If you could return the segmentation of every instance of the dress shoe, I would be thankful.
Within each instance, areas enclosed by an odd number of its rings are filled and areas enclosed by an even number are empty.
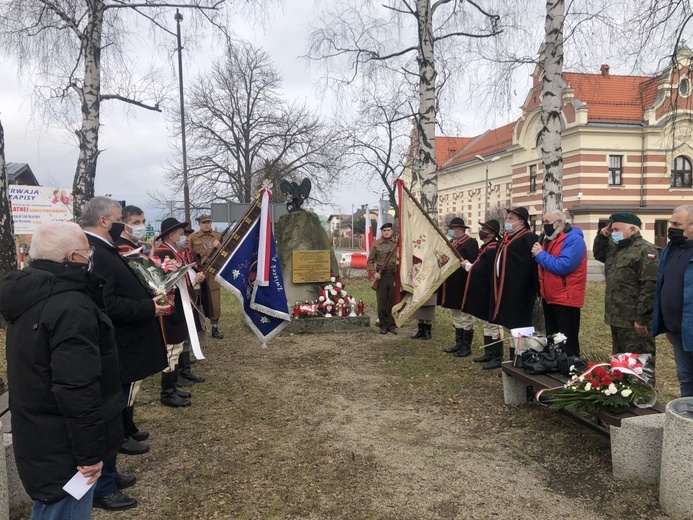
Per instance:
[[[381,325],[380,330],[380,334],[387,334],[387,327],[382,327]]]
[[[388,332],[393,333],[391,334],[396,335],[398,334],[396,328],[394,327],[390,327],[392,328],[388,328]]]
[[[145,444],[140,443],[131,437],[127,437],[121,445],[119,449],[119,453],[130,455],[138,455],[146,453],[150,450],[150,446]]]
[[[133,475],[125,475],[117,474],[115,479],[116,485],[118,490],[122,490],[130,487],[134,485],[137,481],[137,477]]]
[[[224,339],[224,335],[220,332],[217,326],[212,326],[212,337],[216,339]]]
[[[138,431],[131,434],[130,437],[139,442],[143,441],[149,438],[150,435],[148,431],[138,430]]]
[[[130,509],[137,506],[137,500],[117,490],[110,494],[102,497],[93,497],[93,507],[94,507],[110,511],[120,511]]]

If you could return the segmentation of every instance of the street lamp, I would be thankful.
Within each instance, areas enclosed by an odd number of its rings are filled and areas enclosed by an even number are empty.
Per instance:
[[[181,124],[182,148],[183,174],[183,181],[185,221],[190,225],[190,206],[188,180],[187,155],[186,146],[185,120],[184,103],[183,78],[182,63],[182,50],[180,22],[184,19],[177,8],[174,16],[177,26],[177,49],[178,55],[179,77],[180,110]]]
[[[499,158],[498,156],[494,157],[489,161],[480,155],[474,156],[479,160],[485,164],[485,182],[484,186],[485,190],[484,213],[485,215],[488,210],[488,195],[489,183],[488,178],[489,166],[489,162],[496,162]]]

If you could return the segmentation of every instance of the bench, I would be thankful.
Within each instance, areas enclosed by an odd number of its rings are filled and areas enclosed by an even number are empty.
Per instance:
[[[659,479],[661,460],[664,420],[665,404],[658,401],[655,405],[649,408],[640,408],[633,406],[625,413],[615,413],[605,410],[598,412],[592,418],[561,412],[597,431],[610,436],[611,442],[612,466],[614,477],[618,479],[635,478],[645,483],[656,484]],[[506,404],[521,405],[536,401],[534,397],[538,390],[563,386],[569,379],[559,373],[534,375],[526,373],[522,368],[513,367],[512,362],[508,361],[502,363],[502,371],[504,398]],[[637,445],[639,450],[632,450]]]

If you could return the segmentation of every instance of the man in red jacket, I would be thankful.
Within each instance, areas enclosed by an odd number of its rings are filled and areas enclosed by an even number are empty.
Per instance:
[[[586,246],[582,231],[566,222],[566,214],[555,208],[545,213],[543,220],[544,227],[542,244],[536,243],[532,248],[532,253],[538,265],[538,273],[547,334],[563,333],[567,338],[565,349],[570,355],[579,356],[580,352],[579,342],[580,310],[584,303],[587,276],[587,263]]]

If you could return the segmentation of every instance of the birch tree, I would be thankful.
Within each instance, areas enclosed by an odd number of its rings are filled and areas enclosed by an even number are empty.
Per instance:
[[[13,225],[11,214],[11,206],[8,186],[9,182],[6,169],[4,131],[1,121],[0,123],[0,242],[3,246],[0,250],[0,279],[4,278],[5,274],[17,268],[17,256]]]
[[[546,5],[545,32],[545,39],[541,53],[541,62],[543,66],[541,116],[542,127],[540,133],[540,141],[544,173],[542,191],[542,197],[544,212],[549,210],[562,208],[562,171],[563,165],[561,139],[561,122],[563,81],[562,77],[563,63],[563,30],[565,15],[565,7],[564,0],[547,0]]]
[[[74,208],[75,219],[79,220],[83,204],[94,195],[94,185],[99,154],[99,133],[103,101],[118,100],[139,108],[160,111],[164,93],[145,77],[133,81],[133,67],[141,50],[137,30],[146,27],[154,34],[175,40],[175,31],[167,28],[173,24],[173,7],[191,14],[191,26],[201,28],[205,26],[224,30],[224,18],[230,8],[221,0],[198,0],[194,2],[124,2],[120,0],[7,0],[0,5],[0,40],[5,51],[13,54],[22,69],[36,78],[38,96],[45,100],[60,102],[63,107],[75,101],[79,120],[74,131],[79,149],[79,154],[73,182]]]
[[[362,73],[367,75],[380,68],[389,68],[414,77],[418,88],[418,104],[415,120],[418,154],[412,162],[413,183],[420,188],[420,202],[429,215],[437,220],[437,186],[435,150],[435,133],[437,113],[437,82],[439,71],[436,66],[436,47],[440,44],[465,39],[489,38],[500,33],[499,16],[489,12],[475,1],[441,0],[390,0],[381,7],[374,8],[371,3],[363,0],[354,0],[350,2],[340,2],[320,20],[310,36],[309,58],[328,62],[328,67],[336,62],[349,71],[345,77],[329,79],[351,83]],[[413,64],[405,60],[413,58]]]
[[[205,205],[215,200],[251,202],[263,178],[299,180],[308,175],[317,193],[327,191],[342,170],[341,159],[344,150],[342,136],[325,121],[305,106],[290,102],[283,98],[281,90],[281,77],[274,68],[268,54],[246,42],[236,42],[227,48],[226,55],[213,63],[211,73],[200,78],[190,88],[187,115],[187,134],[189,138],[189,176],[193,197],[198,205]],[[169,178],[174,181],[181,181],[176,168]],[[274,185],[278,192],[278,181]]]

